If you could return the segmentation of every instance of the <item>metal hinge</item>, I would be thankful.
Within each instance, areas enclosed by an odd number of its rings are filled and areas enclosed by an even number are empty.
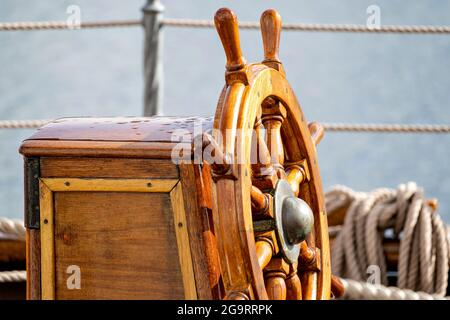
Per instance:
[[[31,229],[40,229],[40,212],[39,189],[40,165],[40,159],[33,157],[31,158],[24,158],[25,164],[25,215],[24,219],[25,223],[25,227]]]

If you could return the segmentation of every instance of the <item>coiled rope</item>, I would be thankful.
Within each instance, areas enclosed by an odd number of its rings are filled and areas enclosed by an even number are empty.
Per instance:
[[[25,229],[23,221],[16,219],[12,219],[1,217],[0,220],[0,234],[9,238],[14,238],[16,239],[25,241],[26,229]]]
[[[366,25],[348,24],[328,24],[306,23],[286,23],[281,27],[286,31],[324,32],[380,33],[417,34],[450,34],[450,26],[440,25],[435,26],[429,25],[386,25],[375,28]],[[101,21],[81,22],[79,27],[65,21],[20,22],[8,22],[0,23],[0,31],[19,31],[42,30],[62,30],[123,27],[139,26],[143,25],[142,20],[117,20],[113,21]],[[214,28],[214,22],[210,20],[174,19],[166,18],[161,20],[163,26],[191,28]],[[260,22],[240,22],[239,27],[243,29],[260,29]]]
[[[23,221],[16,219],[11,219],[2,217],[0,220],[0,238],[15,239],[25,241],[26,230],[23,224]],[[0,272],[0,283],[22,282],[26,280],[26,271],[4,271]]]
[[[26,281],[26,271],[19,271],[16,270],[12,271],[4,271],[0,272],[0,283],[22,282]]]
[[[388,285],[386,261],[383,250],[382,240],[386,230],[392,230],[393,234],[400,239],[397,287],[416,291],[420,291],[442,297],[446,294],[449,266],[449,241],[447,231],[445,226],[432,204],[425,200],[423,190],[411,182],[400,186],[395,190],[383,188],[367,193],[356,192],[344,186],[337,186],[327,193],[326,199],[328,212],[330,212],[346,203],[350,205],[346,214],[343,226],[336,238],[332,248],[332,269],[335,274],[342,277],[359,281],[366,281],[368,266],[378,266],[380,270],[380,280],[382,285]]]
[[[389,133],[435,133],[439,134],[446,133],[444,134],[450,133],[450,125],[436,125],[426,124],[422,125],[406,124],[369,124],[347,123],[322,123],[322,125],[326,131],[333,132],[375,132],[382,133],[380,132]],[[52,121],[53,120],[43,119],[41,120],[0,120],[0,129],[23,129],[38,128]]]
[[[407,289],[402,289],[395,287],[387,287],[385,286],[362,282],[350,279],[341,279],[344,287],[344,294],[342,299],[363,300],[443,300],[449,299],[438,295],[433,295],[423,292],[418,292]]]

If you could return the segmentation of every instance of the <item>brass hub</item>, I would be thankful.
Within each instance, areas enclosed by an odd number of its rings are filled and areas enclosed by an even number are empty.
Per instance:
[[[297,262],[299,254],[299,243],[305,240],[311,231],[314,225],[314,218],[312,210],[305,201],[295,196],[289,184],[286,180],[282,179],[277,182],[274,195],[275,228],[278,241],[280,245],[280,250],[283,256],[288,262],[293,263]]]

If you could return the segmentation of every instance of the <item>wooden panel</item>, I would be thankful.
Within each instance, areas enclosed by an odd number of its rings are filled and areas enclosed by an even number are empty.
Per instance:
[[[141,179],[93,179],[63,178],[44,178],[40,180],[47,185],[52,191],[106,191],[129,192],[170,192],[179,180],[174,179],[161,179],[157,180]]]
[[[52,191],[40,180],[40,222],[41,230],[40,234],[41,238],[41,299],[48,300],[54,299],[54,291],[55,268],[54,261],[55,263],[54,236],[54,218],[53,195]]]
[[[176,187],[172,191],[170,195],[171,199],[172,207],[174,214],[174,223],[176,234],[177,243],[182,275],[185,294],[185,298],[191,300],[197,298],[197,295],[190,248],[189,243],[190,243],[187,229],[186,214],[184,208],[184,204],[181,183],[178,183]]]
[[[55,177],[78,178],[146,178],[151,179],[157,178],[174,179],[178,178],[178,171],[177,167],[172,161],[168,160],[134,159],[100,158],[61,157],[51,158],[44,157],[40,159],[41,163],[41,177],[48,178]]]
[[[55,224],[56,272],[56,299],[184,299],[183,281],[180,269],[170,198],[167,193],[81,192],[54,192],[56,213]],[[68,290],[66,282],[69,276],[66,272],[69,265],[78,265],[81,271],[81,289]]]
[[[92,157],[112,157],[156,159],[171,159],[173,149],[178,143],[160,142],[129,142],[107,141],[87,141],[65,140],[25,140],[22,144],[19,150],[21,154],[27,157]],[[191,143],[185,143],[186,148],[190,147]]]

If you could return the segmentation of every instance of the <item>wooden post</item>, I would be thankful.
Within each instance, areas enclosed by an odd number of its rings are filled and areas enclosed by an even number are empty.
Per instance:
[[[159,0],[147,0],[146,4],[142,10],[144,14],[143,20],[143,24],[145,32],[144,49],[144,116],[150,116],[162,114],[163,80],[162,49],[163,34],[161,30],[164,7]]]

